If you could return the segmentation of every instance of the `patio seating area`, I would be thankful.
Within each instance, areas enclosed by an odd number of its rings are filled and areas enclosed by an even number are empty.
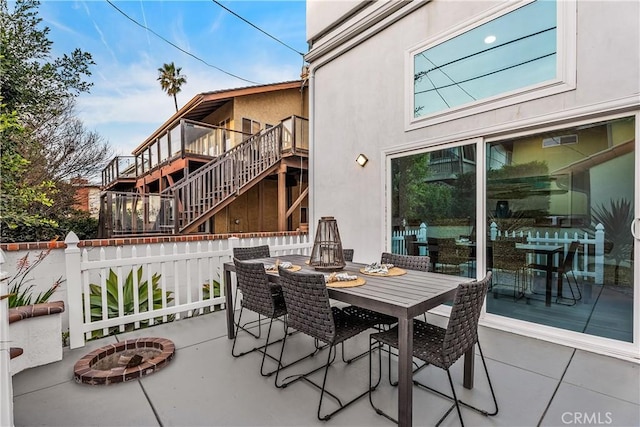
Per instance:
[[[365,396],[327,422],[317,421],[316,414],[319,390],[302,381],[283,389],[274,388],[274,377],[260,376],[261,353],[257,352],[238,358],[231,356],[232,341],[227,338],[225,310],[88,342],[85,347],[73,350],[65,349],[63,361],[23,371],[13,377],[15,426],[311,426],[394,426],[390,421],[374,412]],[[640,365],[633,363],[491,329],[480,326],[480,337],[499,405],[499,414],[488,418],[462,407],[465,424],[476,426],[549,426],[599,424],[614,426],[640,426]],[[75,383],[73,379],[74,364],[87,353],[107,344],[138,337],[160,337],[173,341],[177,350],[169,365],[148,376],[117,385],[97,386]],[[328,380],[339,396],[347,399],[367,389],[369,364],[366,356],[346,366],[339,357],[330,369]],[[433,425],[450,404],[447,400],[424,390],[414,389],[413,425]],[[453,364],[452,373],[460,399],[487,406],[491,398],[476,349],[476,384],[473,390],[462,389],[462,361]],[[396,389],[383,380],[375,393],[376,403],[392,414],[397,406]],[[311,339],[302,333],[288,337],[285,357],[292,360],[308,351]],[[446,372],[428,367],[416,375],[419,380],[441,390],[449,390]],[[347,341],[345,349],[348,355],[356,355],[369,347],[368,332]],[[324,363],[326,356],[324,351],[291,369],[297,371]],[[256,340],[247,334],[241,334],[236,345],[240,348],[253,348]],[[441,425],[459,425],[458,417],[451,413]],[[444,325],[447,319],[428,314],[429,323]],[[276,322],[273,333],[282,337],[282,323]],[[276,357],[280,348],[277,344],[269,347]],[[275,363],[267,358],[267,368],[275,368]],[[327,409],[335,403],[328,399]],[[382,353],[384,367],[387,355]]]

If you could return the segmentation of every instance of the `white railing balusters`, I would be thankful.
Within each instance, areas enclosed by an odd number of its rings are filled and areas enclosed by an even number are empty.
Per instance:
[[[123,247],[119,246],[114,249],[100,248],[91,260],[91,252],[77,247],[79,241],[74,233],[69,233],[66,240],[65,261],[68,290],[70,348],[82,347],[93,331],[100,331],[106,335],[113,327],[123,332],[126,324],[136,327],[158,323],[157,319],[168,320],[172,315],[176,321],[183,317],[204,313],[206,308],[213,310],[224,305],[224,286],[219,287],[220,295],[216,297],[214,282],[222,283],[222,264],[231,260],[233,247],[270,244],[272,255],[296,253],[309,255],[312,244],[307,236],[240,239],[232,238],[226,240],[199,242],[173,243],[170,251],[162,244],[154,246],[148,244],[139,254],[137,246]],[[114,272],[118,280],[117,289],[118,299],[116,316],[109,317],[108,307],[107,282],[110,270]],[[91,319],[90,283],[96,283],[102,288],[99,297],[103,307],[103,313],[99,320]],[[134,307],[131,313],[125,313],[124,300],[124,283],[131,272],[132,278]],[[154,308],[153,279],[154,274],[160,274],[159,287],[162,293],[162,304]],[[145,280],[148,285],[146,295],[148,299],[148,310],[140,310],[140,287]],[[209,286],[209,296],[205,298],[204,285]],[[143,272],[140,281],[137,273],[140,268]],[[167,298],[171,292],[173,299],[170,303]]]
[[[180,305],[180,299],[179,276],[180,278],[179,269],[181,264],[177,259],[173,261],[174,269],[174,286],[173,290],[174,294],[173,296],[174,300],[173,301],[174,305],[176,304]],[[173,245],[173,255],[177,257],[178,253],[178,247],[175,242]],[[181,319],[181,312],[177,312],[175,315],[176,320]]]
[[[166,263],[162,261],[161,266],[160,288],[161,290],[161,305],[164,310],[167,306],[167,283],[166,274],[167,272],[166,267]],[[165,245],[161,243],[160,248],[160,255],[163,259],[165,255]],[[165,322],[168,320],[166,315],[162,317],[162,321]]]

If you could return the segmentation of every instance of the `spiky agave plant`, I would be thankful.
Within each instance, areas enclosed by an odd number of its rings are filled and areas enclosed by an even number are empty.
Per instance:
[[[608,207],[603,203],[592,208],[592,213],[593,219],[596,223],[600,223],[604,226],[605,238],[612,246],[608,256],[615,261],[615,268],[614,279],[616,285],[619,281],[619,273],[620,263],[625,260],[629,259],[633,246],[633,241],[629,231],[629,225],[633,219],[633,207],[631,202],[625,198],[616,200],[610,199],[610,203]]]
[[[154,273],[151,278],[152,294],[152,302],[149,301],[148,288],[149,284],[147,280],[142,280],[143,274],[143,270],[140,266],[136,272],[138,287],[137,291],[138,299],[138,312],[142,312],[149,311],[150,303],[153,310],[162,308],[163,301],[162,291],[159,287],[160,274]],[[118,276],[111,268],[105,283],[106,288],[107,318],[119,317],[119,313]],[[132,269],[126,277],[122,287],[123,307],[122,315],[127,315],[135,313],[136,302],[134,299],[134,278]],[[100,285],[90,284],[90,297],[91,317],[92,321],[99,321],[103,319],[102,288]],[[166,291],[166,303],[173,301],[172,292]],[[128,324],[125,329],[129,330],[132,329],[133,324]],[[118,328],[110,328],[110,333],[116,332]],[[101,332],[97,331],[93,336],[101,336]],[[161,322],[161,317],[156,320]],[[144,325],[148,322],[140,322]]]

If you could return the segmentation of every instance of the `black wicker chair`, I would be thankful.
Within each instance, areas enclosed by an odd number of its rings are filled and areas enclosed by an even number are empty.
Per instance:
[[[381,256],[381,264],[392,264],[396,267],[412,270],[423,271],[429,271],[430,265],[430,258],[426,256],[403,255],[384,252]],[[397,318],[370,310],[354,306],[344,307],[344,311],[353,316],[357,316],[370,323],[389,326],[397,323]],[[426,314],[425,319],[426,322]]]
[[[438,265],[437,270],[445,274],[461,275],[462,265],[467,264],[471,261],[471,246],[461,245],[456,244],[456,240],[453,238],[442,238],[438,240]],[[468,276],[470,274],[471,269],[468,269]]]
[[[498,414],[498,404],[489,375],[484,357],[478,338],[478,321],[491,277],[490,271],[483,280],[460,284],[457,289],[446,329],[414,319],[413,350],[413,357],[421,360],[427,364],[446,370],[453,396],[448,395],[418,382],[414,380],[414,384],[420,387],[434,392],[455,402],[446,412],[435,425],[438,426],[455,407],[457,411],[461,425],[464,425],[460,408],[461,405],[477,411],[486,416],[492,416]],[[477,408],[458,400],[449,369],[454,363],[468,351],[474,348],[477,342],[479,351],[495,407],[492,412]],[[387,331],[371,334],[370,339],[370,353],[382,344],[397,348],[399,344],[397,326]],[[375,406],[371,392],[369,396],[370,403],[377,413],[386,417],[392,421],[396,420]],[[370,355],[370,390],[376,389],[372,384],[372,364]],[[381,369],[381,357],[379,352],[378,364],[379,374]]]
[[[252,259],[265,258],[270,257],[270,249],[269,245],[259,245],[261,246],[243,247],[233,247],[233,257],[239,260],[244,261]],[[256,338],[261,338],[261,319],[259,314],[257,320],[251,321],[244,324],[239,327]],[[234,296],[234,305],[233,309],[235,314],[237,306],[239,288],[237,286]],[[248,329],[248,325],[251,325],[258,322],[258,333],[257,335]]]
[[[386,252],[383,252],[381,256],[381,263],[386,264],[393,264],[394,266],[406,269],[421,271],[430,271],[430,259],[428,256],[406,255],[395,254]]]
[[[397,267],[411,270],[424,271],[429,271],[431,264],[429,256],[424,256],[406,255],[383,252],[381,256],[381,264],[392,264]],[[393,325],[397,323],[397,318],[392,316],[355,306],[344,307],[344,311],[353,316],[360,317],[365,321],[377,325],[379,330],[389,329]],[[365,352],[345,362],[348,363],[369,353]],[[391,379],[391,374],[389,369],[389,382],[392,386],[398,384]],[[416,372],[423,367],[416,365]],[[426,323],[426,312],[423,316]],[[391,360],[389,357],[389,366],[391,366]]]
[[[268,277],[263,263],[244,261],[234,258],[237,280],[237,286],[241,291],[243,296],[232,349],[232,356],[239,357],[257,350],[261,350],[263,354],[261,368],[261,374],[265,376],[273,374],[264,372],[264,364],[267,353],[267,348],[271,343],[269,342],[273,319],[283,316],[287,313],[283,295],[279,286],[274,286],[268,281]],[[266,342],[263,346],[239,353],[235,352],[237,339],[243,313],[246,308],[270,319]]]
[[[368,389],[348,402],[344,403],[334,394],[326,390],[326,386],[328,369],[335,359],[335,346],[369,329],[371,325],[358,318],[350,316],[337,307],[332,307],[330,301],[323,274],[311,274],[290,272],[281,268],[279,270],[280,280],[288,313],[286,327],[290,327],[319,341],[327,344],[329,348],[326,364],[303,374],[291,375],[285,378],[279,384],[279,377],[283,368],[279,369],[275,379],[276,387],[283,388],[299,380],[303,380],[321,390],[317,414],[319,420],[328,420],[334,415],[357,400],[367,395]],[[325,393],[337,401],[339,408],[322,416],[322,404]],[[322,385],[317,384],[307,377],[318,370],[325,369]],[[285,337],[282,347],[280,357],[281,362],[286,344],[287,334],[285,330]]]
[[[285,316],[287,311],[283,294],[280,285],[268,281],[268,277],[263,263],[239,260],[234,257],[238,286],[243,294],[239,318],[236,327],[235,336],[232,348],[232,355],[236,358],[255,351],[261,351],[263,355],[260,371],[262,376],[271,376],[277,369],[270,372],[264,372],[265,357],[269,357],[273,360],[280,362],[277,358],[268,354],[267,350],[270,345],[283,341],[283,338],[269,343],[274,318],[275,319]],[[245,309],[253,311],[265,317],[270,320],[265,344],[240,353],[235,352],[237,339],[243,313]],[[317,347],[314,352],[286,365],[289,366],[311,356],[317,352]]]
[[[343,249],[343,257],[345,261],[352,262],[353,260],[354,253],[354,249]]]
[[[490,287],[490,291],[495,299],[504,292],[501,290],[506,289],[511,296],[516,300],[524,296],[526,288],[527,253],[521,250],[516,250],[517,239],[500,239],[492,242],[492,262],[493,282]],[[503,272],[512,272],[513,274],[504,274],[508,281],[501,283],[498,279]]]
[[[580,245],[580,241],[576,240],[571,242],[566,254],[563,260],[558,267],[554,267],[554,271],[559,275],[566,277],[568,286],[571,294],[570,298],[566,298],[562,295],[556,295],[556,303],[564,305],[575,305],[577,301],[582,299],[582,294],[575,275],[573,271],[573,265],[576,253]],[[528,267],[533,269],[544,270],[546,269],[546,265],[534,264],[529,264]],[[569,274],[570,272],[577,292],[574,292]],[[564,302],[565,299],[569,299],[571,302]]]

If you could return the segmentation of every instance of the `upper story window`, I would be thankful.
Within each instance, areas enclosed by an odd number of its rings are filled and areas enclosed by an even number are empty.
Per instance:
[[[575,3],[570,1],[540,0],[528,1],[510,2],[455,31],[422,44],[410,52],[412,68],[412,102],[410,126],[419,127],[465,116],[570,89],[575,87],[575,53]]]
[[[248,118],[243,118],[242,121],[242,132],[244,133],[243,138],[243,139],[247,139],[249,136],[254,134],[260,131],[262,125],[258,122]]]

